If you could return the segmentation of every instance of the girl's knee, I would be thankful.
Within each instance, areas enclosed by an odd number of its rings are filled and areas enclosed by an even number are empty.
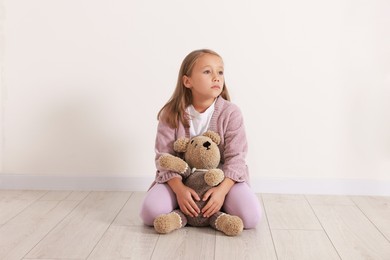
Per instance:
[[[243,220],[244,228],[247,229],[255,228],[261,220],[262,212],[261,205],[259,199],[246,183],[238,183],[233,186],[225,200],[224,211],[225,209],[227,213],[239,216]]]
[[[170,212],[175,208],[173,206],[168,203],[164,204],[160,204],[156,205],[156,204],[153,200],[153,202],[147,200],[145,201],[144,201],[141,207],[140,214],[140,216],[144,224],[149,226],[153,226],[154,219],[158,216],[162,214],[166,214]]]
[[[260,209],[258,210],[254,210],[250,209],[250,211],[249,211],[244,214],[243,214],[242,218],[245,230],[246,229],[251,229],[256,228],[256,227],[260,222],[262,217],[262,213]]]
[[[170,212],[177,207],[177,203],[174,194],[169,187],[165,184],[156,184],[153,188],[148,191],[141,206],[140,216],[144,224],[149,226],[153,226],[154,219],[161,214],[165,214]]]
[[[155,210],[151,206],[144,203],[141,208],[140,215],[141,218],[144,224],[148,226],[153,226],[153,222],[154,220],[159,214],[155,212]]]

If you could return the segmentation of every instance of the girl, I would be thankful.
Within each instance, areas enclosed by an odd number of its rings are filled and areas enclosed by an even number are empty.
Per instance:
[[[154,219],[161,214],[166,214],[179,207],[183,213],[192,216],[202,215],[208,217],[221,210],[229,214],[239,216],[242,220],[246,229],[255,228],[261,217],[261,211],[258,199],[248,185],[249,177],[245,159],[247,151],[247,143],[242,114],[237,106],[231,103],[224,79],[224,65],[222,59],[216,52],[206,49],[192,51],[183,61],[179,73],[176,88],[171,98],[158,113],[159,121],[155,146],[157,160],[162,153],[169,153],[178,156],[173,150],[173,144],[180,136],[189,138],[200,135],[209,130],[219,133],[221,140],[219,147],[221,154],[221,162],[220,166],[226,177],[222,183],[212,188],[201,199],[194,190],[184,185],[179,174],[161,169],[156,162],[157,169],[155,181],[147,193],[141,208],[141,218],[146,225],[153,226]],[[209,200],[203,209],[198,208],[194,200]]]

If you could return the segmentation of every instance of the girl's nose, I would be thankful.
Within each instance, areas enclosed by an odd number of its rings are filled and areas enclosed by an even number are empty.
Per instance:
[[[220,81],[220,79],[219,75],[216,75],[216,73],[213,77],[213,81],[218,82]]]

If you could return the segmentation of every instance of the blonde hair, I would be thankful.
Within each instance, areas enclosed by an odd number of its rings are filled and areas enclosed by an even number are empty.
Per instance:
[[[201,49],[193,51],[186,56],[183,61],[180,68],[179,72],[176,86],[175,90],[173,94],[169,100],[162,108],[157,115],[157,119],[162,121],[166,123],[172,128],[177,128],[179,124],[179,120],[185,127],[189,127],[189,116],[186,112],[186,108],[192,103],[192,93],[190,89],[185,87],[183,81],[183,76],[191,76],[192,70],[198,58],[205,54],[209,54],[217,56],[222,59],[220,55],[213,51],[208,49]],[[226,100],[230,101],[230,97],[225,82],[220,96]]]

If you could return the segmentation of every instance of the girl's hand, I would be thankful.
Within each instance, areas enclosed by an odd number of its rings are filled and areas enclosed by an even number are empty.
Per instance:
[[[227,193],[225,193],[224,189],[221,189],[220,186],[216,186],[218,187],[214,187],[207,191],[203,197],[203,201],[205,201],[210,198],[210,199],[207,203],[202,209],[202,213],[204,217],[209,217],[219,211],[222,207]]]
[[[200,213],[200,209],[199,208],[196,204],[194,200],[194,199],[198,201],[200,200],[200,199],[197,193],[192,189],[184,185],[183,186],[183,187],[179,189],[178,190],[176,194],[177,200],[180,208],[183,213],[192,217],[196,217]]]
[[[195,200],[199,201],[200,199],[199,195],[192,189],[184,185],[180,179],[178,178],[174,178],[170,180],[169,179],[168,184],[172,189],[176,195],[177,201],[181,211],[186,215],[188,215],[192,217],[196,217],[200,213],[200,209],[199,208],[196,204],[194,200]]]
[[[235,182],[231,179],[229,178],[225,178],[218,186],[214,187],[207,191],[203,197],[203,201],[209,200],[206,205],[202,208],[202,213],[204,217],[210,217],[221,209],[223,205],[226,196]]]

